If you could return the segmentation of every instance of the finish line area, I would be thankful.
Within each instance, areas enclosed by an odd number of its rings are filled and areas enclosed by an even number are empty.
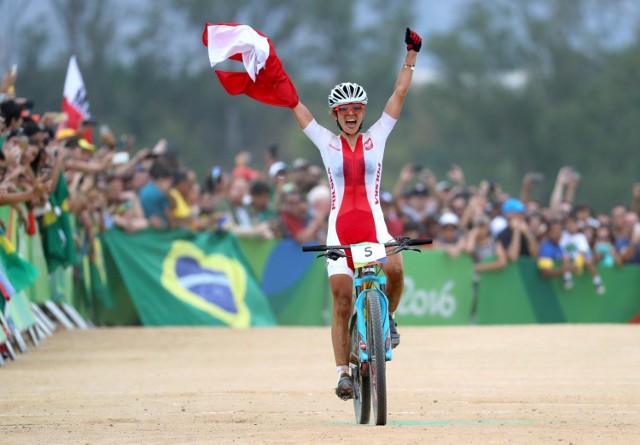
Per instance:
[[[0,440],[4,444],[45,443],[333,443],[349,440],[358,443],[458,443],[635,443],[640,436],[640,349],[636,325],[563,325],[544,325],[440,327],[400,327],[402,342],[387,366],[388,424],[382,427],[355,425],[352,401],[341,401],[332,393],[336,383],[329,328],[296,328],[286,327],[242,329],[194,327],[136,328],[103,328],[67,331],[63,329],[0,369],[2,396],[0,400]]]

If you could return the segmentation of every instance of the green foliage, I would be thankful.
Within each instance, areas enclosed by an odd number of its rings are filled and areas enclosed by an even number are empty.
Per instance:
[[[444,75],[442,82],[423,91],[424,101],[435,128],[427,145],[435,160],[461,163],[470,179],[488,178],[502,182],[511,193],[518,194],[520,177],[527,171],[543,171],[548,179],[539,192],[542,198],[547,199],[558,169],[564,165],[572,165],[582,172],[583,181],[578,191],[577,201],[588,201],[603,211],[615,201],[629,202],[632,181],[637,180],[640,158],[634,154],[640,135],[640,128],[630,123],[640,112],[637,89],[633,88],[630,77],[638,68],[638,43],[621,50],[605,44],[607,36],[596,33],[589,24],[587,7],[595,4],[611,13],[615,5],[594,1],[557,2],[549,0],[511,2],[499,0],[491,2],[475,2],[458,26],[449,33],[430,39],[430,50],[437,55]],[[519,87],[509,87],[502,76],[515,68],[527,81]]]
[[[414,23],[412,2],[365,1],[203,0],[166,0],[131,3],[119,10],[112,1],[49,0],[55,11],[51,19],[64,30],[64,50],[52,43],[36,23],[20,23],[20,74],[17,87],[19,94],[35,99],[38,111],[59,109],[65,70],[70,55],[76,52],[87,87],[92,114],[119,134],[135,134],[139,147],[152,145],[160,138],[167,138],[179,148],[182,160],[202,175],[215,163],[230,169],[234,154],[243,149],[254,153],[254,166],[259,167],[267,145],[278,142],[283,161],[303,156],[320,163],[318,153],[296,126],[288,110],[264,105],[246,98],[227,96],[208,65],[206,50],[200,41],[205,21],[248,23],[270,36],[303,101],[325,127],[335,128],[325,111],[327,92],[335,83],[348,80],[361,83],[371,97],[365,124],[374,122],[389,97],[403,57],[404,27],[413,26],[425,37],[421,59],[434,59],[441,77],[438,82],[413,85],[398,125],[388,142],[383,186],[390,189],[401,166],[410,162],[430,167],[441,179],[452,162],[464,168],[469,184],[486,178],[502,183],[509,192],[518,194],[521,176],[527,171],[543,171],[548,178],[535,196],[546,201],[557,171],[563,165],[573,165],[584,174],[577,198],[604,209],[615,201],[628,201],[630,188],[640,169],[637,142],[640,138],[640,89],[635,87],[640,69],[640,46],[636,34],[623,45],[612,45],[613,26],[593,26],[624,15],[621,3],[602,0],[515,0],[469,1],[455,26],[439,36]],[[43,64],[40,55],[51,50],[62,51],[54,65]],[[112,31],[128,22],[127,34]],[[145,18],[126,22],[127,15]],[[230,62],[221,69],[236,69]]]

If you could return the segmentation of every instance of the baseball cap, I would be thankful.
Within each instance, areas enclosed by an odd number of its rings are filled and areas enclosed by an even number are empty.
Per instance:
[[[285,163],[281,161],[277,161],[270,166],[269,171],[269,177],[273,177],[277,176],[280,172],[286,172],[287,167]]]
[[[392,203],[393,201],[393,196],[390,192],[386,191],[384,191],[380,193],[380,201],[383,203]]]
[[[459,222],[459,220],[458,216],[451,212],[444,212],[440,217],[438,221],[441,226],[451,225],[458,226]]]
[[[91,152],[95,152],[96,150],[96,146],[84,139],[80,139],[78,142],[78,146],[84,150],[90,151]]]
[[[428,196],[429,192],[426,186],[422,183],[416,183],[413,187],[410,192],[410,196]]]
[[[448,181],[444,180],[437,183],[437,189],[440,191],[447,190],[451,188],[451,184]]]
[[[62,128],[56,133],[55,138],[57,140],[61,140],[77,136],[77,134],[76,130],[69,128]]]
[[[292,166],[293,170],[298,170],[306,168],[309,166],[309,161],[303,158],[298,158],[293,161]]]
[[[513,213],[525,213],[525,207],[523,203],[519,200],[515,198],[509,198],[503,203],[502,208],[502,213],[506,215]]]

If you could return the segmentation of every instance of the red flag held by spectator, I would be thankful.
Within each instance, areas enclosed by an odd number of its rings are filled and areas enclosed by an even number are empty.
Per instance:
[[[75,56],[71,56],[69,63],[64,86],[62,106],[62,111],[67,114],[66,126],[75,130],[77,130],[82,121],[90,118],[89,105],[87,98],[87,94],[81,74]],[[90,129],[80,136],[90,142],[92,141]]]

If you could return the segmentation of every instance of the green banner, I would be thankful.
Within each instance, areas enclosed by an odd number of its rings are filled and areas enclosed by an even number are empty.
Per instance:
[[[24,244],[25,248],[24,255],[21,248],[19,249],[21,254],[25,258],[38,269],[39,273],[33,285],[29,287],[25,290],[27,298],[31,302],[41,304],[51,299],[51,292],[49,284],[48,270],[42,247],[40,235],[38,229],[33,236],[27,236]]]
[[[472,261],[468,255],[460,255],[454,259],[450,258],[444,251],[429,249],[418,253],[409,251],[404,253],[405,283],[404,293],[396,314],[398,325],[460,325],[468,324],[471,310],[472,298],[472,282],[473,276]]]
[[[484,324],[539,323],[565,323],[626,322],[640,312],[640,266],[628,265],[618,268],[599,267],[599,272],[606,287],[605,295],[599,295],[595,290],[591,278],[586,272],[574,278],[574,287],[569,290],[563,289],[561,278],[551,279],[542,278],[534,260],[524,258],[500,271],[482,274],[479,286],[477,323]]]
[[[230,234],[206,232],[195,233],[182,230],[158,231],[150,229],[139,233],[127,234],[117,229],[111,229],[104,236],[104,242],[128,290],[141,321],[145,325],[228,325],[234,327],[265,326],[275,324],[275,319],[263,292],[258,285],[234,237]]]
[[[316,326],[329,324],[331,315],[331,299],[326,270],[326,260],[316,258],[317,253],[303,253],[300,245],[291,239],[266,241],[240,238],[239,243],[246,257],[250,259],[252,267],[258,277],[260,285],[267,297],[279,325],[308,326]]]
[[[6,317],[10,327],[13,323],[20,332],[23,332],[35,324],[35,318],[28,302],[23,292],[18,292],[12,296],[10,301],[8,301],[5,310]]]
[[[110,292],[114,299],[115,304],[113,308],[98,308],[94,310],[92,318],[99,324],[110,326],[122,326],[141,325],[142,323],[133,302],[133,300],[126,285],[123,280],[109,249],[105,247],[104,252],[105,263],[107,274]],[[103,245],[106,245],[106,243],[103,236]],[[79,282],[76,286],[80,287]]]

